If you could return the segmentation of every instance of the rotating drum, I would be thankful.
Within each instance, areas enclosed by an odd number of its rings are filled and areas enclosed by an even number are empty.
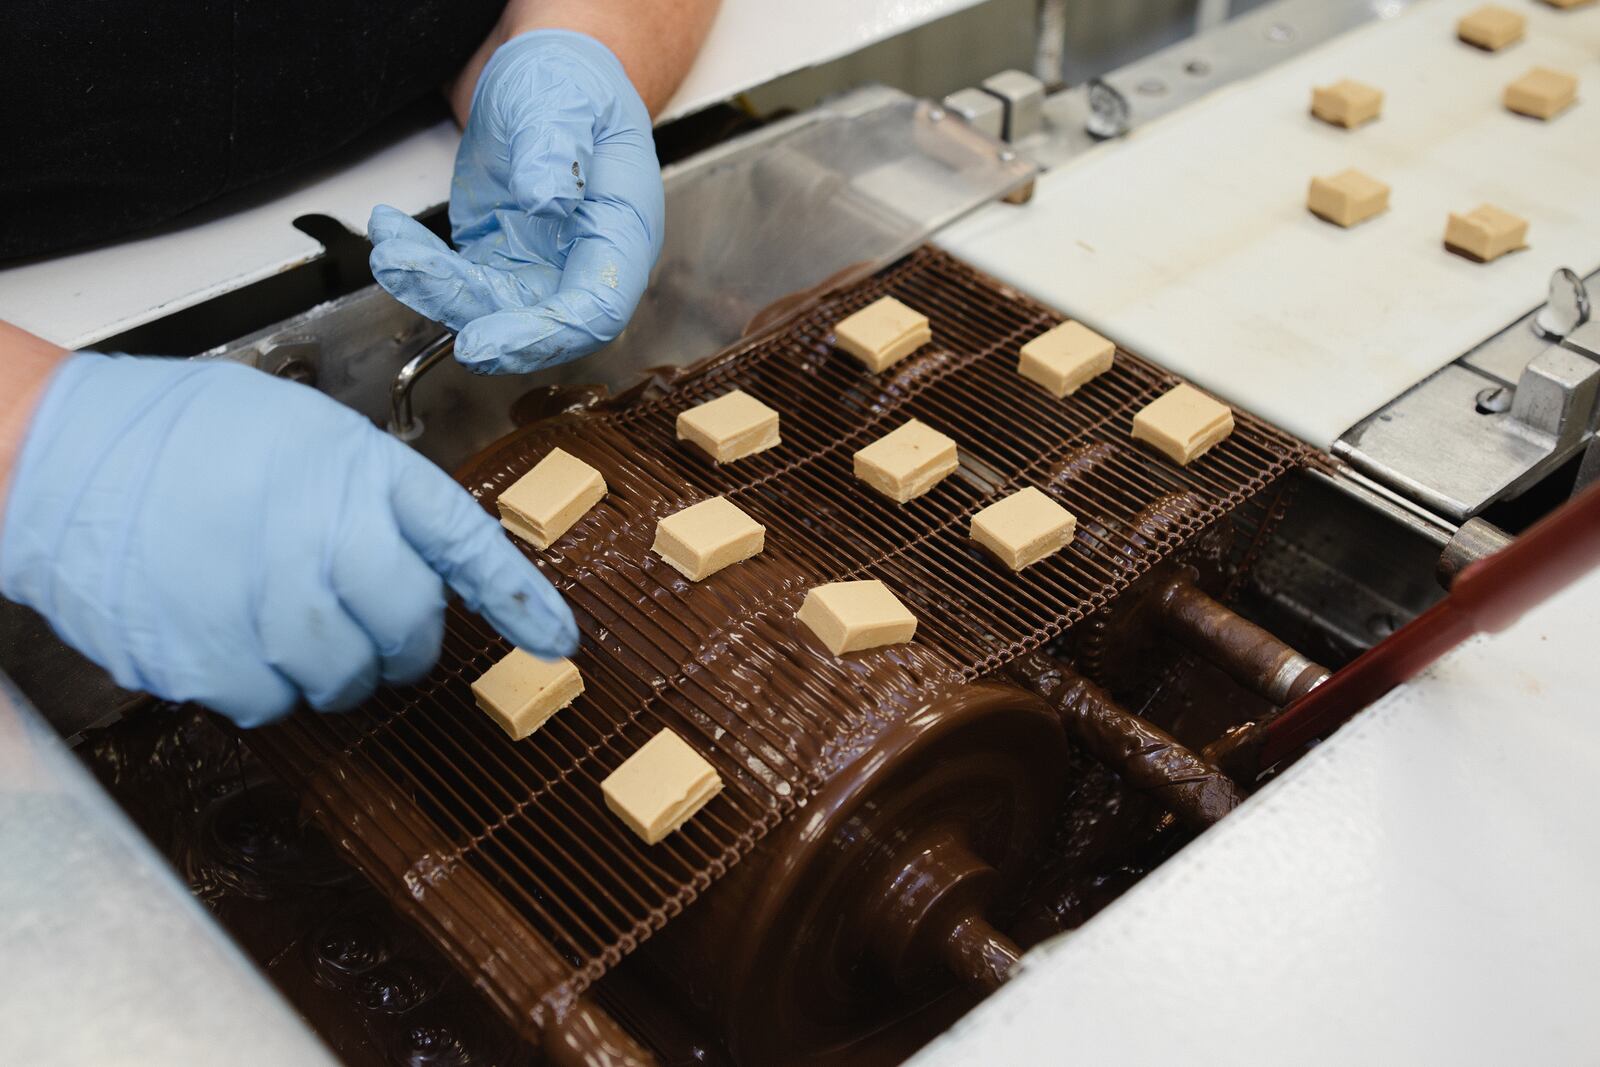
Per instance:
[[[904,720],[889,722],[830,777],[826,785],[698,902],[672,921],[642,949],[675,990],[682,991],[743,1067],[810,1060],[868,1037],[960,980],[984,990],[1003,982],[1018,950],[989,923],[1004,920],[1048,840],[1058,806],[1065,753],[1063,733],[1054,712],[1036,696],[1011,685],[981,681],[933,699]]]

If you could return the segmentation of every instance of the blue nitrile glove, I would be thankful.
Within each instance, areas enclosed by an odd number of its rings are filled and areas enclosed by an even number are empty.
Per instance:
[[[497,523],[445,473],[353,412],[313,390],[233,363],[82,354],[70,357],[54,375],[25,434],[0,529],[0,594],[40,611],[64,640],[110,671],[119,684],[172,699],[198,701],[250,726],[284,715],[301,696],[320,709],[347,708],[383,681],[415,681],[436,661],[443,631],[443,579],[513,642],[545,657],[570,654],[578,641],[573,617],[554,589],[505,537]]]
[[[454,171],[449,213],[458,254],[410,217],[388,205],[375,208],[370,219],[371,267],[378,282],[402,303],[458,332],[455,355],[468,368],[481,373],[524,373],[585,356],[617,337],[638,304],[663,241],[664,197],[648,112],[614,54],[591,37],[568,31],[539,30],[517,36],[496,50],[480,75]]]

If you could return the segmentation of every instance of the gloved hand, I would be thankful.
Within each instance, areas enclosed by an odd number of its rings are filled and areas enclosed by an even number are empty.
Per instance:
[[[473,371],[524,373],[584,356],[616,338],[636,308],[662,245],[664,198],[648,112],[615,56],[596,40],[571,31],[539,30],[517,36],[493,52],[479,79],[455,167],[449,213],[458,254],[407,215],[389,206],[378,206],[369,220],[372,271],[380,284],[405,305],[457,331],[456,358]]]
[[[547,658],[572,653],[578,638],[572,615],[553,588],[505,537],[497,523],[442,471],[353,412],[310,389],[233,363],[105,356],[86,352],[67,359],[51,380],[29,425],[14,471],[0,535],[0,594],[39,610],[64,640],[110,671],[119,684],[172,699],[199,701],[249,726],[281,716],[302,696],[320,710],[348,708],[382,680],[402,683],[421,677],[437,658],[443,627],[443,579],[515,644]]]

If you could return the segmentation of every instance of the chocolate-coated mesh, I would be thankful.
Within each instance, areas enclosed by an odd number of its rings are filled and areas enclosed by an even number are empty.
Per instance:
[[[557,444],[594,463],[606,474],[611,494],[548,552],[530,553],[574,605],[586,637],[578,662],[587,692],[528,740],[513,744],[474,706],[468,685],[507,649],[476,616],[453,606],[441,664],[418,688],[384,691],[349,716],[301,714],[255,738],[280,769],[305,784],[319,813],[377,883],[395,895],[508,1014],[536,1022],[543,1007],[575,994],[695,898],[821,782],[899,698],[977,677],[1060,634],[1224,514],[1253,497],[1306,455],[1297,441],[1243,413],[1231,438],[1183,469],[1129,440],[1130,416],[1177,380],[1129,353],[1070,398],[1058,401],[1016,374],[1017,348],[1060,318],[941,252],[923,249],[681,380],[668,395],[632,407],[553,420],[514,434],[469,464],[461,480],[491,508],[494,496]],[[681,832],[645,847],[603,806],[598,783],[660,727],[671,727],[714,762],[728,787]],[[920,619],[913,644],[836,661],[810,641],[791,616],[810,585],[865,575],[883,579]],[[768,527],[764,554],[695,586],[647,552],[656,519],[711,494],[724,494]],[[1080,518],[1076,540],[1065,550],[1015,576],[967,539],[970,514],[1024,484],[1044,489]],[[851,453],[914,416],[957,439],[963,467],[922,499],[897,507],[852,478]],[[674,437],[676,412],[737,386],[781,410],[782,446],[720,468]],[[833,323],[887,292],[931,317],[933,342],[898,366],[874,377],[828,343]]]

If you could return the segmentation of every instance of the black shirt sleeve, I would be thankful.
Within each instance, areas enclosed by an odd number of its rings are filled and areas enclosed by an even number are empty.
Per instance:
[[[37,255],[123,235],[167,221],[203,203],[325,156],[416,101],[438,93],[489,33],[505,0],[180,0],[174,3],[139,3],[132,0],[8,0],[0,5],[0,259]]]

